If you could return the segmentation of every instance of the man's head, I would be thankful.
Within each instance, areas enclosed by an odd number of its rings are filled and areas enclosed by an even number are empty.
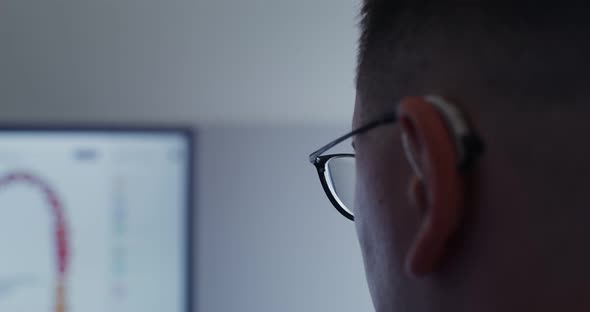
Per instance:
[[[587,20],[589,9],[556,2],[500,3],[496,1],[406,1],[366,0],[364,5],[357,82],[357,100],[353,125],[355,129],[387,112],[397,111],[400,117],[399,126],[383,126],[355,138],[357,171],[355,218],[373,301],[378,311],[461,311],[582,310],[590,308],[590,297],[585,295],[590,274],[590,250],[585,243],[590,236],[590,210],[587,204],[590,150],[585,142],[585,135],[590,129],[590,101],[586,94],[586,77],[590,71],[590,24]],[[428,95],[441,95],[464,111],[468,123],[478,132],[486,146],[486,153],[468,170],[457,169],[459,153],[447,116],[428,99]]]

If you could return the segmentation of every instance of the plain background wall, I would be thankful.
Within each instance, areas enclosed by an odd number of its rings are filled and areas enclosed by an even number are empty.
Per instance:
[[[70,122],[186,124],[200,127],[198,194],[197,306],[203,311],[368,311],[370,306],[353,225],[337,214],[324,197],[312,167],[305,160],[310,151],[348,129],[354,98],[353,81],[358,0],[207,0],[2,0],[0,4],[0,122]]]
[[[0,8],[0,120],[16,120],[169,121],[209,123],[230,122],[312,123],[349,120],[354,99],[353,81],[358,0],[48,0],[1,0]]]

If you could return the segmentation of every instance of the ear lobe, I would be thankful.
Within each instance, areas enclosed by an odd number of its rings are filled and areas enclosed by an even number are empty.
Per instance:
[[[413,192],[411,200],[420,206],[422,213],[419,227],[406,258],[406,266],[409,274],[416,276],[422,276],[434,271],[444,258],[448,240],[454,235],[461,221],[463,210],[463,181],[457,167],[459,157],[454,136],[448,127],[446,118],[439,112],[435,106],[427,101],[422,97],[407,97],[400,103],[399,114],[403,131],[407,138],[407,152],[409,160],[416,172],[416,176],[420,181],[422,190],[418,192]]]

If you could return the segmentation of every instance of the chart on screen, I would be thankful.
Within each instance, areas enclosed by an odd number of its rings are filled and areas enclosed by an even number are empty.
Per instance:
[[[10,276],[10,272],[5,272],[6,280],[0,280],[0,296],[4,295],[8,297],[12,292],[21,294],[12,297],[17,300],[24,300],[22,294],[35,289],[35,282],[42,284],[47,288],[50,282],[46,279],[53,274],[53,283],[55,296],[54,301],[55,311],[60,312],[65,311],[67,270],[69,252],[68,243],[67,219],[62,202],[53,188],[37,175],[24,171],[13,171],[0,175],[0,192],[13,188],[19,190],[13,186],[21,184],[27,188],[26,192],[38,192],[42,198],[36,198],[44,202],[27,206],[31,207],[40,206],[36,208],[48,215],[48,222],[53,228],[51,232],[47,232],[45,236],[52,239],[54,269],[52,274],[48,272],[44,274],[24,269],[22,263],[18,262],[13,259],[12,263],[7,262],[6,268],[12,268],[14,276]],[[0,196],[0,207],[7,207],[16,206],[13,208],[19,210],[18,205],[19,199],[13,200],[13,205],[9,202],[2,204]],[[20,202],[25,203],[27,198],[36,197],[31,194],[23,195]],[[18,230],[14,229],[12,233],[17,234]],[[14,237],[25,237],[25,235],[18,235]],[[10,194],[5,197],[10,199]],[[38,254],[37,259],[42,258]],[[24,305],[24,302],[17,305]],[[30,259],[34,258],[31,254]]]
[[[184,137],[178,135],[69,133],[4,133],[0,132],[0,311],[25,312],[164,311],[183,312],[186,302],[186,232],[187,183],[188,165],[186,160],[188,148]]]

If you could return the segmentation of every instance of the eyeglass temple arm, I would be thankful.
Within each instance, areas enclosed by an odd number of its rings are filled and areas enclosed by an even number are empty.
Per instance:
[[[309,157],[310,163],[315,163],[320,155],[321,155],[328,150],[342,142],[354,136],[365,132],[382,125],[397,122],[397,113],[390,113],[377,120],[376,120],[358,128],[347,134],[329,143],[318,150],[312,153]]]

